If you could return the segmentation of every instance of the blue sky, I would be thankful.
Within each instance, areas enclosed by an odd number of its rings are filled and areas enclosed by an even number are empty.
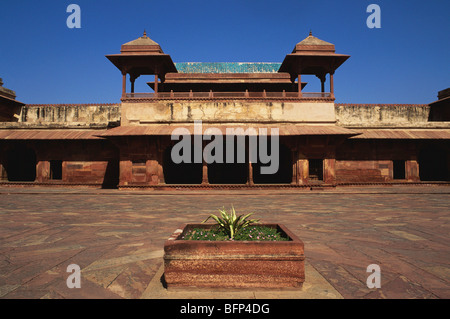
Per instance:
[[[120,103],[121,87],[121,74],[104,55],[120,53],[120,45],[141,36],[145,28],[150,37],[161,45],[165,53],[170,54],[174,62],[282,62],[286,54],[291,52],[296,43],[307,37],[310,30],[319,38],[335,44],[337,53],[352,55],[335,73],[335,87],[336,103],[428,103],[436,100],[437,92],[450,86],[449,76],[450,72],[450,24],[448,16],[450,0],[417,1],[413,0],[279,0],[275,1],[255,0],[163,0],[69,0],[2,0],[0,15],[1,40],[0,45],[0,76],[5,82],[4,86],[16,91],[17,99],[26,103]],[[70,29],[66,27],[67,7],[71,2],[81,6],[81,29]],[[381,7],[381,29],[370,29],[366,26],[367,6],[373,2]],[[307,91],[318,91],[320,84],[316,78],[307,76]],[[151,78],[141,78],[136,81],[136,92],[150,91],[145,82]]]

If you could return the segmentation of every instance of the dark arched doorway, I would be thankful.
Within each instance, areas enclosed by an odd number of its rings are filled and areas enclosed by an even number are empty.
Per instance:
[[[8,179],[10,181],[33,182],[36,178],[36,155],[33,149],[23,146],[16,146],[8,151],[6,167]]]
[[[191,143],[191,159],[190,163],[175,163],[172,158],[172,154],[173,145],[166,148],[164,154],[163,163],[164,179],[166,184],[202,184],[202,163],[194,163],[194,151],[195,151],[193,143]]]
[[[109,189],[116,189],[118,184],[119,184],[120,166],[119,161],[118,159],[112,159],[108,160],[107,165],[105,172],[104,179],[102,184],[102,188]]]
[[[253,171],[253,180],[255,184],[290,184],[292,181],[292,151],[286,146],[280,143],[279,148],[279,166],[278,171],[274,174],[261,174],[261,166],[266,166],[269,164],[252,163]],[[268,149],[270,150],[270,145]]]
[[[244,141],[242,141],[235,137],[231,137],[234,141],[229,140],[228,136],[224,141],[222,152],[222,163],[218,163],[216,162],[208,164],[208,180],[210,184],[246,184],[248,179],[248,159]],[[227,153],[227,147],[231,148],[230,153]]]
[[[441,149],[437,147],[427,147],[422,150],[419,155],[419,173],[421,181],[446,181],[450,180],[449,176],[448,165],[448,156],[445,150]]]

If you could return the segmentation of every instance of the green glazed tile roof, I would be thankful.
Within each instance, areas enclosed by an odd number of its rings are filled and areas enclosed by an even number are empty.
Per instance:
[[[174,63],[179,73],[277,73],[282,63],[277,63],[255,62],[251,63],[243,62],[185,62],[181,63]]]

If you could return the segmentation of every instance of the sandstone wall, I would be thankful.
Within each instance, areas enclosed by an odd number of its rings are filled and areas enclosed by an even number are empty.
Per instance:
[[[419,125],[428,122],[430,107],[429,105],[415,104],[335,104],[335,112],[338,125],[353,126],[378,127],[398,125]]]
[[[337,148],[336,153],[336,182],[341,183],[382,182],[390,182],[394,181],[394,172],[393,160],[401,160],[405,161],[405,180],[414,182],[419,180],[418,171],[418,156],[417,154],[419,146],[417,141],[411,140],[407,141],[395,140],[387,141],[365,140],[350,140],[346,141]]]
[[[103,124],[107,124],[110,122],[120,121],[120,104],[74,104],[70,105],[58,104],[56,105],[27,105],[23,107],[20,116],[20,122],[36,124],[63,124],[72,125]]]
[[[314,123],[335,123],[334,103],[330,102],[282,102],[278,101],[270,102],[246,101],[225,101],[221,102],[215,101],[168,101],[148,102],[126,102],[122,103],[122,125],[129,125],[164,122],[192,122],[195,120],[202,120],[206,122],[272,122],[276,121],[285,122]]]

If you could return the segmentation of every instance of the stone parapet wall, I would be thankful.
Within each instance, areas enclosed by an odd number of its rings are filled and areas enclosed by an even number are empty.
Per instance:
[[[22,108],[19,122],[32,124],[107,124],[111,122],[115,122],[120,121],[121,111],[121,104],[52,104],[34,105],[30,104],[23,107]]]
[[[241,123],[250,122],[286,122],[309,123],[335,123],[334,102],[287,102],[275,101],[271,102],[253,101],[230,100],[224,101],[195,101],[163,100],[165,101],[145,102],[122,102],[122,125],[130,125],[151,123],[190,122],[197,120],[201,120],[205,122],[237,122]]]
[[[336,103],[335,108],[336,120],[339,125],[350,126],[361,126],[365,127],[378,126],[390,126],[419,125],[428,122],[430,111],[430,106],[425,104],[342,104]]]

